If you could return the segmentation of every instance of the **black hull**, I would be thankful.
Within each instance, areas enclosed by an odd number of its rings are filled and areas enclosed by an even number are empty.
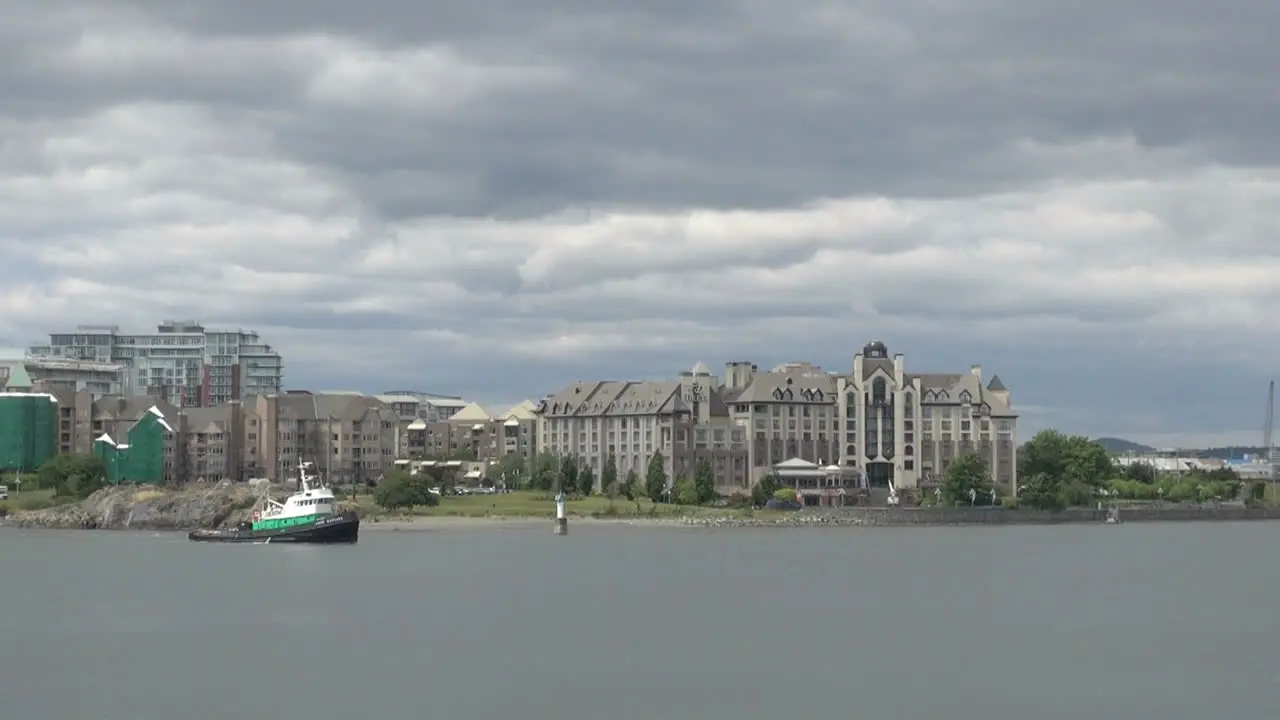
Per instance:
[[[278,530],[267,530],[255,531],[250,529],[232,528],[213,530],[195,530],[188,534],[189,540],[204,542],[259,543],[351,544],[358,542],[359,524],[359,516],[353,511],[348,511],[339,515],[322,520],[314,524]]]

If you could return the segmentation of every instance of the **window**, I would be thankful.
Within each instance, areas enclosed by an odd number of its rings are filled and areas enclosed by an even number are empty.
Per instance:
[[[872,403],[876,405],[883,405],[887,400],[887,384],[884,378],[875,378],[872,385]]]

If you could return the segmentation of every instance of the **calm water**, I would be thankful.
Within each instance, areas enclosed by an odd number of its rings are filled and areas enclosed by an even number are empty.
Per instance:
[[[904,719],[1271,720],[1280,715],[1280,523],[1066,527],[719,531],[581,527],[561,539],[546,529],[494,529],[407,533],[370,532],[353,548],[189,544],[181,535],[0,531],[0,715],[6,720],[162,720],[415,718],[601,720],[835,718]]]

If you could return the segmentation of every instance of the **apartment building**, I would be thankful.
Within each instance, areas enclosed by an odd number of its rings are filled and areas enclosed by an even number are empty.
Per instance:
[[[400,418],[392,408],[375,397],[355,393],[291,391],[283,394],[259,395],[246,413],[245,455],[253,457],[271,480],[281,481],[292,477],[300,460],[315,462],[318,469],[336,484],[359,483],[377,479],[392,469],[403,445],[404,435]]]
[[[218,482],[224,480],[242,481],[266,475],[263,458],[259,455],[257,439],[260,433],[261,423],[254,407],[245,408],[240,402],[231,402],[208,408],[188,408],[180,410],[177,419],[179,434],[179,446],[175,469],[176,475],[188,482]],[[247,441],[251,436],[255,442]]]
[[[283,395],[259,396],[247,404],[232,402],[208,408],[177,408],[163,400],[147,396],[93,398],[89,391],[52,390],[59,404],[58,452],[91,453],[94,440],[104,433],[120,439],[154,404],[175,429],[165,446],[165,482],[219,481],[225,479],[241,481],[260,476],[279,482],[293,478],[299,458],[313,462],[337,484],[375,480],[390,469],[403,450],[405,433],[394,411],[376,398],[355,393],[313,393],[293,391]]]
[[[133,426],[147,416],[153,407],[157,408],[166,419],[177,417],[179,413],[178,409],[163,400],[144,396],[125,397],[109,396],[91,402],[90,435],[78,434],[71,440],[76,446],[75,452],[90,452],[93,441],[105,434],[117,442],[124,442]],[[165,433],[163,445],[163,481],[167,484],[181,481],[182,477],[178,461],[182,435],[178,432]],[[79,409],[79,402],[73,401],[73,411]],[[60,406],[60,415],[68,408]],[[80,392],[77,396],[86,397],[87,393]],[[74,426],[80,430],[78,421]]]
[[[94,438],[94,426],[95,398],[90,392],[61,388],[48,391],[58,400],[58,441],[57,445],[59,453],[91,453]]]
[[[55,390],[86,391],[92,394],[95,398],[122,394],[126,377],[126,369],[122,364],[58,358],[30,357],[25,359],[0,361],[0,390],[7,392],[51,392]]]
[[[407,423],[420,418],[429,423],[447,420],[471,403],[460,397],[408,390],[391,390],[376,397],[393,406]]]
[[[732,420],[748,432],[748,454],[752,483],[770,472],[774,466],[789,460],[799,459],[821,466],[836,462],[840,455],[838,413],[837,408],[838,376],[806,363],[793,362],[780,365],[767,372],[761,372],[750,362],[732,362],[726,364],[722,387]]]
[[[597,478],[611,453],[615,457],[620,477],[633,470],[642,477],[654,452],[662,452],[670,483],[680,476],[692,476],[699,461],[708,460],[715,471],[717,487],[727,490],[748,488],[750,479],[746,430],[732,419],[721,387],[721,383],[702,362],[670,381],[585,381],[572,384],[542,400],[537,407],[537,450],[560,456],[572,456],[593,469]]]
[[[536,451],[537,409],[531,401],[525,401],[501,413],[492,413],[476,403],[472,403],[451,414],[447,420],[431,422],[421,419],[414,420],[406,427],[408,452],[411,457],[448,459],[466,456],[481,461],[495,461],[507,455],[516,454],[526,459],[531,458]]]
[[[121,333],[119,326],[80,325],[73,333],[51,333],[48,343],[29,347],[29,356],[33,358],[57,358],[121,365],[124,369],[119,393],[125,395],[148,395],[163,399],[176,407],[210,407],[234,400],[242,400],[282,391],[283,363],[281,356],[255,332],[239,329],[211,329],[193,321],[166,321],[158,326],[156,333],[138,334]]]

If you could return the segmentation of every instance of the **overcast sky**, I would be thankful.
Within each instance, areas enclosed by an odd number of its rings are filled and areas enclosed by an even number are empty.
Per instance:
[[[171,0],[83,2],[0,0],[0,345],[22,346],[83,322],[109,322],[142,332],[166,317],[257,329],[286,355],[289,387],[431,390],[502,404],[548,393],[578,378],[665,378],[701,360],[807,361],[845,371],[864,342],[881,338],[916,371],[958,371],[977,363],[1006,381],[1027,432],[1045,426],[1166,443],[1261,440],[1267,382],[1280,364],[1280,181],[1279,4],[1273,0],[1081,0],[870,0],[866,2],[518,0]]]

